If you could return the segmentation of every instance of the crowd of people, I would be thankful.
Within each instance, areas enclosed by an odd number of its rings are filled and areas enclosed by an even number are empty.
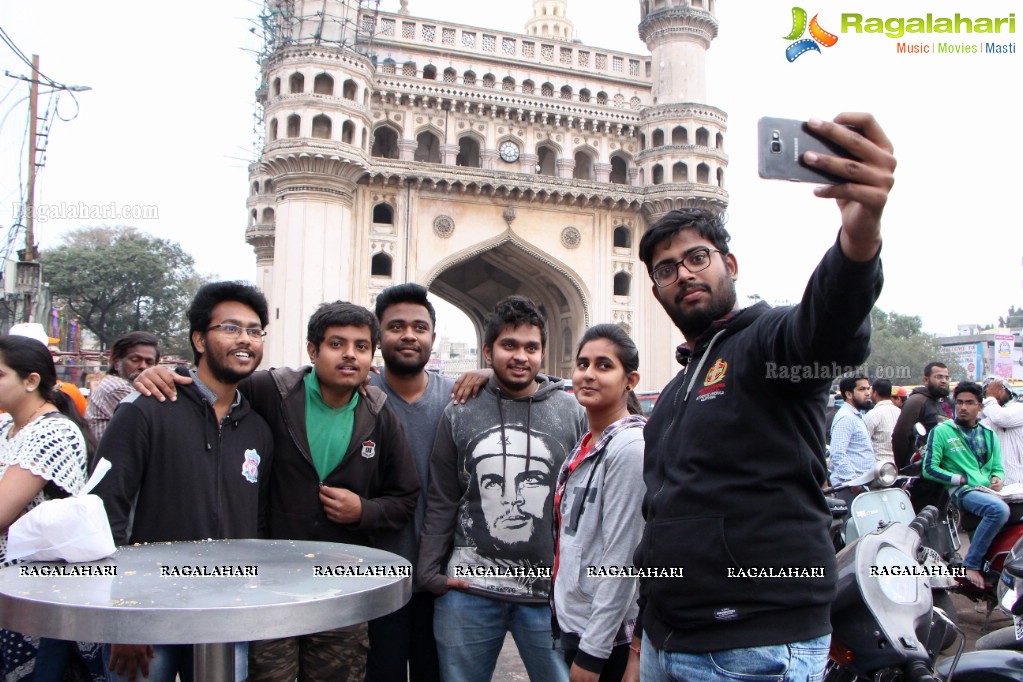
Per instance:
[[[640,379],[637,347],[618,325],[597,324],[578,342],[570,395],[561,379],[542,374],[548,329],[542,310],[528,298],[513,295],[497,303],[484,326],[482,351],[488,367],[455,381],[426,371],[438,321],[425,287],[405,282],[380,292],[373,311],[345,301],[324,303],[311,315],[306,332],[309,366],[259,370],[269,319],[267,301],[255,287],[236,281],[203,285],[187,310],[194,365],[174,371],[160,365],[159,339],[139,331],[114,343],[110,369],[81,418],[55,390],[54,366],[43,344],[11,336],[0,341],[0,532],[0,563],[6,560],[3,538],[11,522],[40,502],[79,491],[91,464],[89,441],[113,466],[97,488],[117,543],[248,538],[314,540],[370,546],[398,553],[413,565],[414,592],[405,607],[368,623],[290,638],[249,642],[235,649],[238,680],[489,681],[507,633],[511,634],[531,680],[611,680],[820,679],[827,659],[835,568],[826,500],[825,413],[829,376],[792,381],[764,370],[778,363],[793,367],[861,364],[868,353],[870,311],[882,288],[880,221],[896,167],[890,142],[870,114],[841,114],[833,122],[811,120],[811,130],[854,153],[855,161],[807,152],[803,162],[845,180],[814,190],[819,197],[835,199],[842,218],[838,233],[794,307],[737,306],[738,264],[720,213],[691,207],[667,212],[644,233],[638,253],[652,280],[651,293],[686,340],[676,356],[684,367],[664,389],[648,422],[633,394]],[[94,680],[192,680],[190,647],[104,643],[101,649],[2,633],[4,680],[58,680],[69,661],[92,663]],[[842,447],[850,454],[831,477],[843,477],[869,458],[901,458],[901,417],[934,408],[911,395],[898,416],[891,385],[855,377],[841,385],[846,402],[832,429],[832,464]],[[992,388],[984,410],[997,428],[1011,429],[1008,400]],[[878,404],[866,419],[859,414],[872,391]],[[378,346],[385,366],[371,372]],[[967,448],[980,441],[963,430]]]

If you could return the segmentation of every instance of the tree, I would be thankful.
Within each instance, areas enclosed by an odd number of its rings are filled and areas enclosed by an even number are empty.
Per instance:
[[[165,352],[190,354],[185,312],[192,296],[205,279],[194,270],[194,260],[178,243],[148,235],[131,226],[79,228],[66,233],[60,246],[41,254],[43,278],[49,283],[53,298],[73,311],[84,326],[97,336],[103,348],[108,348],[117,337],[129,331],[146,330],[157,335]]]
[[[871,379],[881,378],[890,379],[894,385],[914,385],[921,382],[925,365],[933,360],[943,362],[948,366],[954,381],[963,378],[965,372],[954,357],[945,352],[934,336],[922,331],[921,317],[885,312],[875,306],[871,312],[871,353],[864,368]]]
[[[1023,327],[1023,308],[1018,308],[1015,306],[1011,306],[1006,317],[999,317],[999,327],[1016,328]]]

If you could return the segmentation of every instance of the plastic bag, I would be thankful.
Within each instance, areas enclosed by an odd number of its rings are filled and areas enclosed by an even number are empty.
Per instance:
[[[111,467],[109,460],[100,459],[92,476],[76,496],[46,501],[38,505],[12,524],[8,531],[7,560],[12,561],[50,561],[63,560],[71,563],[95,561],[113,555],[116,549],[102,500],[95,495],[88,494],[100,481]]]

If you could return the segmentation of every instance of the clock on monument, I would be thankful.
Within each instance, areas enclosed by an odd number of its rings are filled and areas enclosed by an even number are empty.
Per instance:
[[[518,160],[520,152],[518,146],[514,143],[510,141],[503,142],[499,149],[500,156],[505,162],[512,163]]]

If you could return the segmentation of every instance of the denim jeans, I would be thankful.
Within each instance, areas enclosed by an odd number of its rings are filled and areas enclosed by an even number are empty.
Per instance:
[[[491,679],[507,632],[511,632],[529,677],[532,682],[568,682],[568,668],[560,651],[554,650],[551,629],[551,611],[549,606],[505,602],[456,590],[452,590],[435,601],[434,626],[442,678],[446,682],[487,682]]]
[[[149,660],[149,676],[143,679],[140,671],[136,677],[136,682],[174,682],[179,675],[181,682],[193,682],[193,645],[154,645],[155,657]],[[247,678],[247,643],[236,643],[235,648],[235,678],[237,682],[244,682]],[[108,682],[128,682],[127,675],[118,675],[108,669],[107,676]],[[103,650],[104,665],[108,667],[111,651],[110,644],[105,644]]]
[[[988,493],[973,490],[962,494],[958,499],[958,504],[962,509],[982,518],[971,539],[970,547],[963,561],[963,566],[968,569],[981,570],[984,563],[984,558],[993,540],[1009,518],[1010,510],[1006,503],[996,496]]]
[[[679,652],[657,651],[644,634],[640,659],[642,682],[712,682],[723,680],[741,680],[745,682],[819,682],[823,680],[830,646],[830,635],[795,643],[736,649],[697,654]]]

